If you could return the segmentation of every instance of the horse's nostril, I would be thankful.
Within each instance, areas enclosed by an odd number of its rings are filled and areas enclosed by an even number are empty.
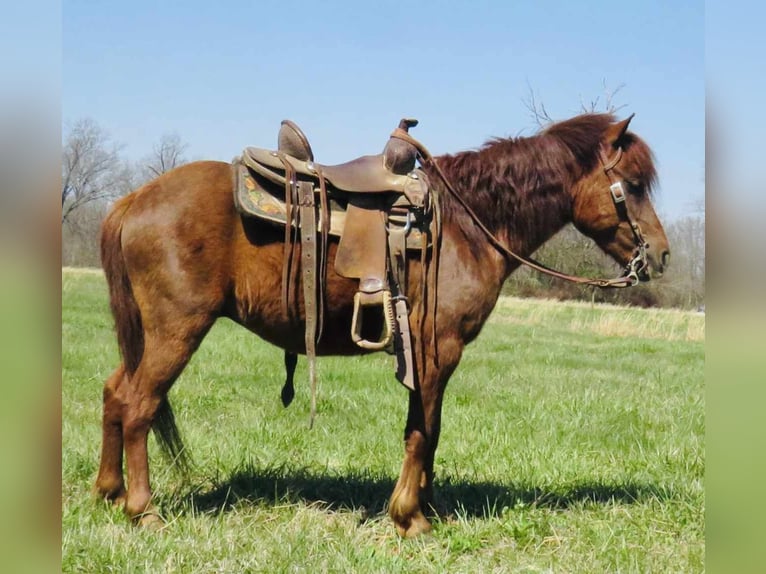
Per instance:
[[[670,257],[670,252],[666,250],[661,255],[661,263],[663,267],[664,268],[665,268],[669,265]]]

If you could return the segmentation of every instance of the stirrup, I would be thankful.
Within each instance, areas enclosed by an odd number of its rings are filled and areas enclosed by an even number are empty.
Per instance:
[[[371,350],[383,350],[391,344],[393,338],[394,326],[394,312],[391,293],[389,289],[385,289],[374,293],[368,293],[361,291],[357,291],[354,297],[354,306],[351,329],[351,336],[353,341],[359,346],[364,349]],[[361,308],[370,306],[381,306],[384,320],[384,327],[383,332],[379,341],[370,341],[362,338],[361,333],[363,324]]]

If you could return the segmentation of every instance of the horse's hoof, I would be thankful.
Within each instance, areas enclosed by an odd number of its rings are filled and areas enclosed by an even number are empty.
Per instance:
[[[114,507],[119,508],[124,508],[127,500],[127,493],[123,488],[123,491],[113,497],[104,499],[111,503]]]
[[[430,532],[432,528],[430,523],[421,512],[412,517],[407,524],[396,524],[397,531],[400,536],[404,538],[414,538]]]
[[[125,503],[126,503],[127,493],[124,487],[122,488],[111,490],[105,490],[96,486],[93,487],[92,495],[95,499],[104,501],[116,507],[124,507]]]
[[[285,408],[289,406],[292,402],[294,398],[295,394],[294,387],[291,385],[285,384],[281,392],[281,399],[282,403]]]
[[[150,511],[142,514],[134,519],[137,526],[150,531],[159,531],[165,527],[165,521],[155,512]]]

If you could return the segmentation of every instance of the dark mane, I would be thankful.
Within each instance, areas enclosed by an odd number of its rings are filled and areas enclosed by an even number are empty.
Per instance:
[[[494,138],[486,142],[480,149],[439,156],[437,160],[440,167],[483,222],[494,232],[510,225],[520,231],[527,245],[516,245],[517,249],[537,245],[548,237],[541,237],[553,226],[560,226],[568,221],[571,210],[570,197],[566,192],[574,182],[594,168],[599,160],[598,152],[606,130],[617,119],[611,114],[585,114],[550,125],[532,137]],[[648,193],[656,178],[651,152],[646,144],[633,134],[628,133],[625,138],[623,162],[630,162],[631,171],[641,174]],[[463,221],[467,217],[462,207],[448,194],[442,194],[442,207],[445,220]],[[471,224],[461,226],[471,245],[481,238],[481,231]]]

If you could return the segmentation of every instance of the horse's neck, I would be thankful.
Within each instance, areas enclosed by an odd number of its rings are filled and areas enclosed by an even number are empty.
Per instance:
[[[509,203],[498,199],[498,194],[516,193],[511,189],[478,190],[467,190],[466,195],[474,197],[491,197],[498,206],[506,206],[502,217],[497,217],[498,213],[493,213],[490,217],[475,200],[467,202],[479,220],[492,234],[499,243],[519,255],[527,257],[561,230],[571,219],[571,210],[562,185],[559,197],[554,193],[548,193],[532,201],[528,198],[515,196]],[[497,281],[497,290],[498,294],[507,277],[521,265],[517,260],[504,254],[479,228],[468,213],[459,208],[458,214],[451,217],[461,231],[458,236],[458,241],[465,244],[466,252],[472,254],[472,259],[478,261],[486,274],[486,278],[493,277],[492,282]]]
[[[554,191],[549,189],[544,194],[539,190],[535,190],[523,196],[516,194],[515,190],[508,188],[494,190],[494,193],[514,194],[513,199],[508,205],[507,212],[493,232],[503,245],[518,255],[528,257],[554,236],[567,224],[571,222],[571,206],[563,186]],[[503,281],[521,265],[516,259],[505,256]]]
[[[572,205],[566,182],[571,174],[566,170],[566,160],[552,161],[550,157],[538,166],[508,160],[508,154],[519,153],[527,143],[499,143],[481,151],[463,152],[454,156],[442,156],[438,160],[468,206],[473,210],[476,217],[502,244],[520,255],[528,256],[571,221]],[[471,244],[488,243],[488,239],[456,199],[448,198],[446,209],[447,219],[453,221],[462,229],[465,239]],[[502,161],[508,162],[507,170],[502,170]],[[499,161],[501,168],[496,168]]]
[[[560,146],[541,146],[536,137],[533,141],[499,141],[480,150],[438,157],[437,161],[478,220],[504,245],[519,255],[529,256],[572,220],[572,200],[568,189],[574,175],[571,154]],[[444,202],[445,221],[457,225],[475,258],[481,260],[486,253],[485,246],[495,250],[490,241],[457,200],[447,196]],[[508,260],[506,274],[511,272],[519,265]]]
[[[542,199],[538,198],[522,197],[518,199],[518,203],[508,220],[505,230],[508,247],[524,256],[530,255],[562,229],[565,225],[571,221],[571,211],[563,186],[556,194],[548,194]]]

